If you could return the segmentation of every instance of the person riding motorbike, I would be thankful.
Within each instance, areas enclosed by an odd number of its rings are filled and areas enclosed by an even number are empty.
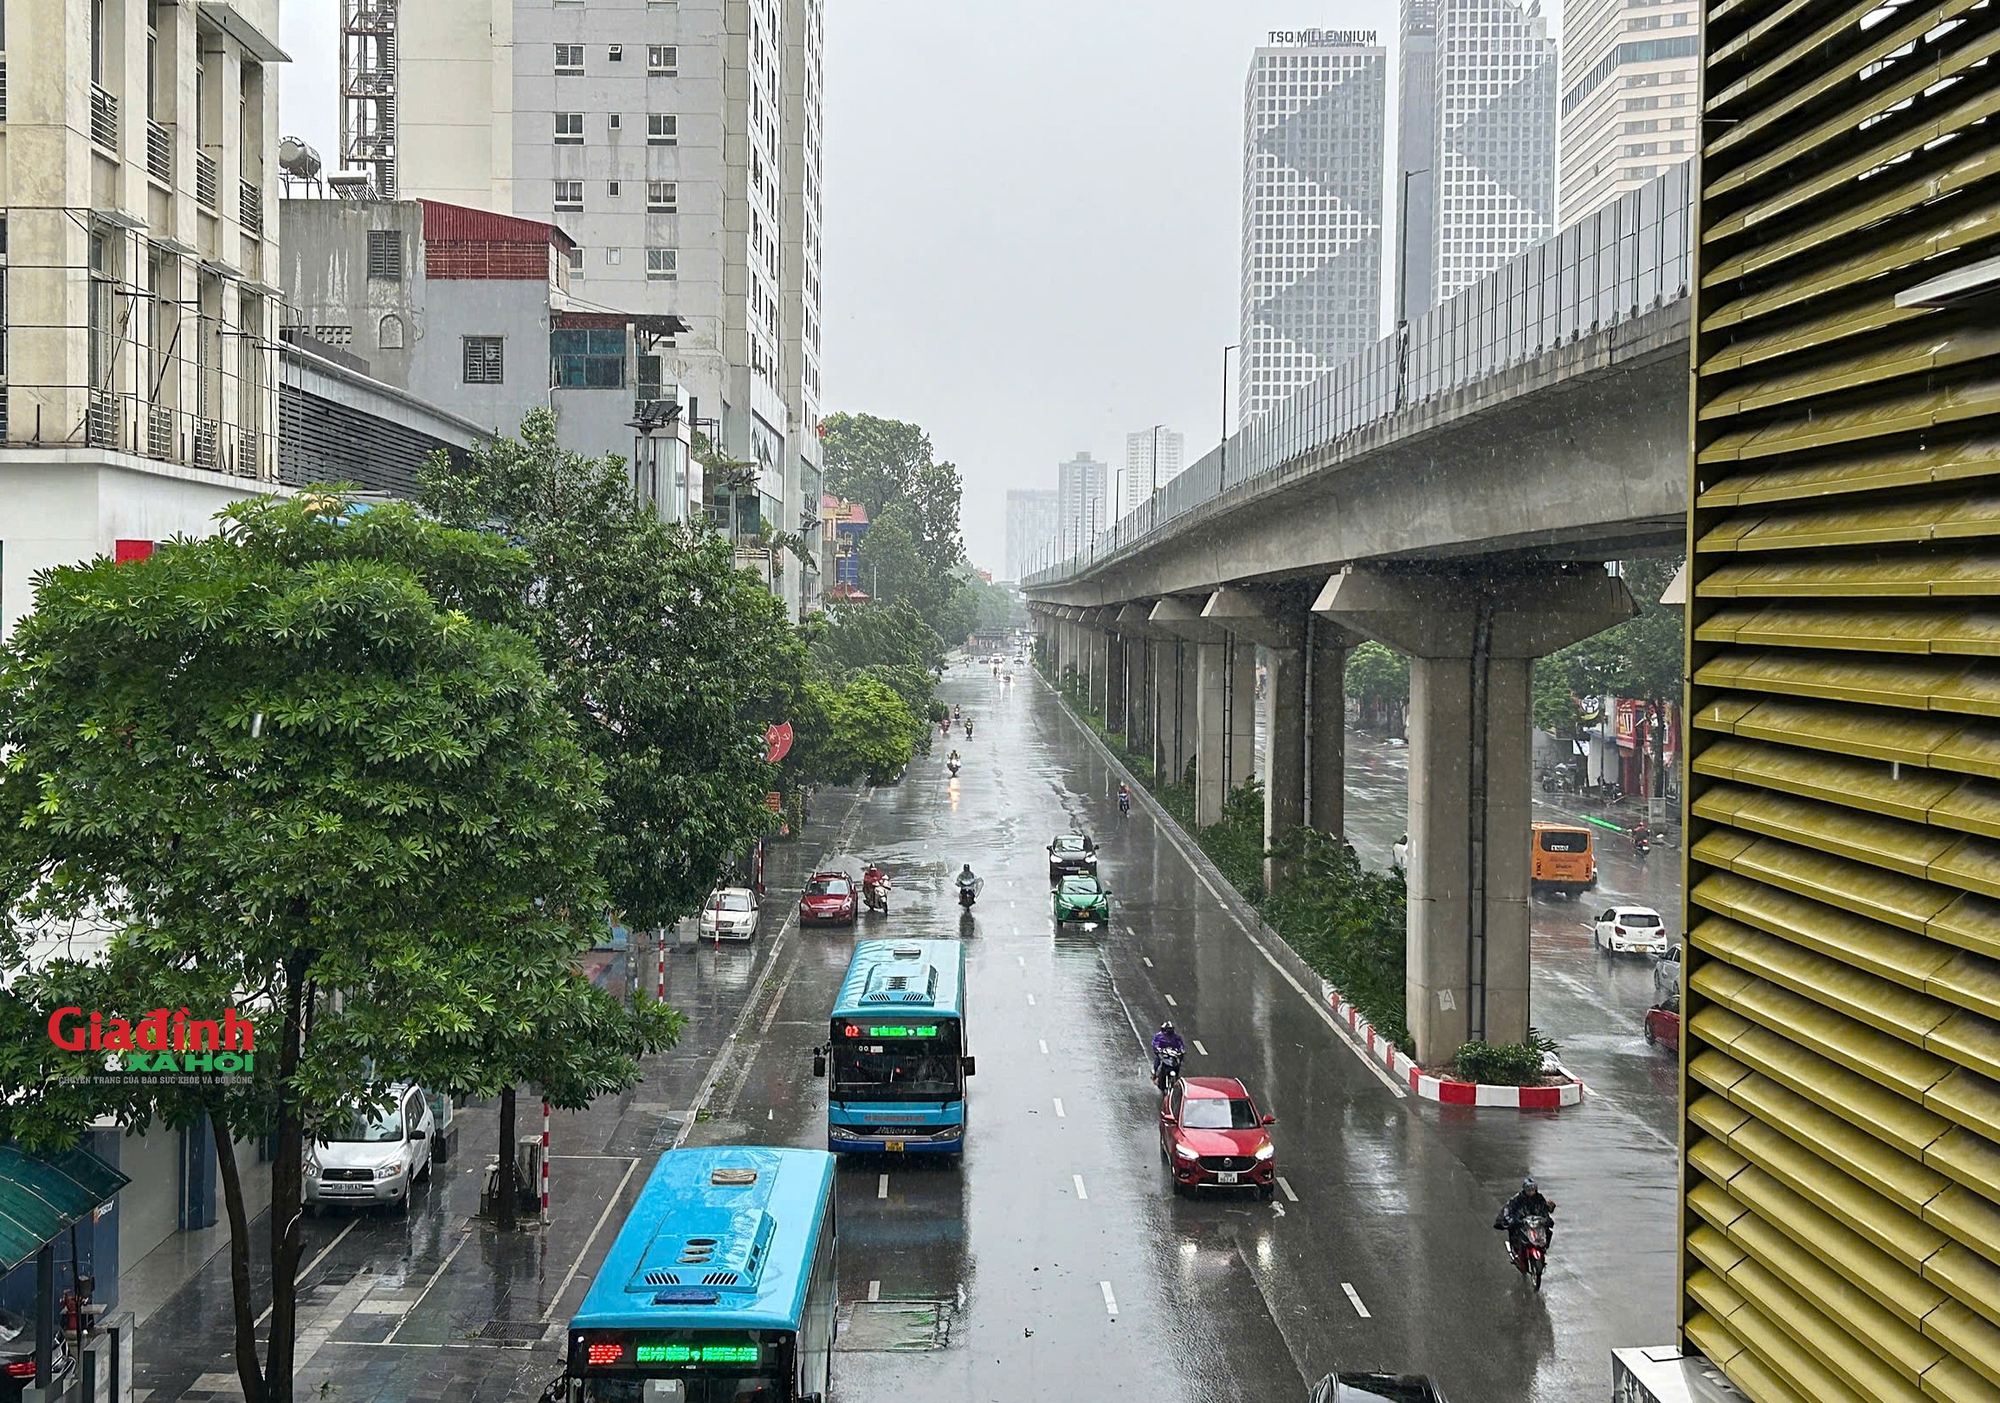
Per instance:
[[[973,732],[973,721],[971,717],[967,716],[964,721],[964,727],[966,736],[968,740],[972,738]]]
[[[961,704],[954,704],[952,708],[952,718],[955,720],[959,719],[961,712]]]
[[[887,911],[886,899],[890,886],[888,874],[877,864],[872,863],[865,869],[862,880],[862,890],[864,899],[869,906]]]
[[[1540,1192],[1536,1181],[1531,1175],[1522,1179],[1520,1191],[1501,1207],[1494,1224],[1495,1230],[1505,1230],[1508,1234],[1508,1249],[1511,1257],[1518,1249],[1525,1221],[1538,1216],[1549,1220],[1549,1236],[1552,1242],[1555,1205]]]
[[[980,879],[976,877],[968,861],[956,878],[956,883],[960,905],[970,907],[976,898],[980,884]]]
[[[1649,825],[1642,819],[1635,824],[1631,830],[1631,838],[1635,852],[1642,854],[1649,852],[1652,839],[1652,835]]]
[[[1118,804],[1121,814],[1129,814],[1131,806],[1131,796],[1128,786],[1121,782],[1118,787],[1117,796]]]
[[[1171,1019],[1163,1022],[1151,1041],[1152,1068],[1155,1081],[1159,1076],[1163,1054],[1170,1051],[1175,1054],[1184,1054],[1185,1044]]]

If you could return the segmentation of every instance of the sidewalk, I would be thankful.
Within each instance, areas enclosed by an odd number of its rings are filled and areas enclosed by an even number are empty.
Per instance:
[[[743,1011],[768,973],[771,948],[801,885],[860,796],[843,792],[821,798],[822,819],[797,840],[773,845],[767,856],[763,935],[747,947],[668,946],[667,997],[689,1020],[680,1045],[648,1063],[639,1086],[579,1113],[556,1113],[551,1120],[551,1218],[505,1235],[475,1216],[486,1164],[496,1151],[497,1101],[457,1112],[457,1151],[414,1196],[407,1218],[375,1211],[308,1218],[301,1284],[296,1395],[361,1400],[478,1403],[534,1399],[561,1367],[562,1332],[658,1154],[676,1141]],[[134,1398],[141,1403],[197,1403],[242,1397],[233,1367],[229,1258],[220,1252],[166,1302],[137,1340]],[[650,987],[656,969],[651,955],[600,951],[590,961],[592,977],[617,991],[634,974]],[[252,1276],[261,1308],[268,1305],[268,1214],[253,1220]],[[540,1134],[540,1104],[524,1093],[519,1101],[517,1135]]]

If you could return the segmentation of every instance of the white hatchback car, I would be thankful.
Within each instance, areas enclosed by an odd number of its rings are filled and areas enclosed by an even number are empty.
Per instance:
[[[371,1116],[359,1116],[341,1133],[314,1143],[307,1151],[304,1169],[304,1196],[308,1208],[338,1203],[390,1205],[400,1212],[407,1211],[415,1183],[430,1177],[435,1121],[428,1098],[420,1088],[406,1085],[395,1088],[390,1101]]]
[[[1599,948],[1615,953],[1663,954],[1668,949],[1668,939],[1664,920],[1656,910],[1641,906],[1617,906],[1601,912],[1595,923],[1595,942]]]
[[[752,940],[760,928],[760,911],[754,893],[746,888],[722,888],[711,892],[699,915],[699,934],[701,938],[713,940]]]

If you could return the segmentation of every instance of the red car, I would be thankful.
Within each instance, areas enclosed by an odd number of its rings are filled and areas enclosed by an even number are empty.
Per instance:
[[[1677,998],[1666,1004],[1648,1009],[1643,1027],[1645,1038],[1649,1045],[1658,1045],[1677,1051],[1680,1032],[1680,1018]]]
[[[856,925],[858,911],[856,884],[848,874],[837,871],[824,871],[813,874],[806,883],[799,905],[798,918],[801,927],[815,924]]]
[[[1260,1114],[1243,1083],[1233,1078],[1197,1077],[1182,1080],[1164,1097],[1160,1114],[1160,1149],[1178,1195],[1203,1188],[1254,1188],[1265,1200],[1274,1197],[1276,1177],[1273,1141],[1266,1128],[1275,1124],[1275,1117]]]

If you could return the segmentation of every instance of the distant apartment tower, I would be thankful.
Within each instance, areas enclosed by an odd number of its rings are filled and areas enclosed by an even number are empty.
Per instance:
[[[1059,557],[1066,557],[1089,543],[1095,534],[1108,525],[1108,466],[1080,451],[1076,457],[1058,465],[1057,542]]]
[[[1427,68],[1433,118],[1425,147],[1408,140],[1399,153],[1399,170],[1422,172],[1409,181],[1418,218],[1429,214],[1428,237],[1409,254],[1410,265],[1430,262],[1429,290],[1421,302],[1412,296],[1406,313],[1413,318],[1433,303],[1444,300],[1555,230],[1557,48],[1536,0],[1409,0],[1403,12],[1406,44],[1414,42],[1414,58],[1403,65],[1406,88],[1398,104],[1404,112],[1423,102]],[[1423,63],[1424,23],[1431,20],[1431,62]],[[1408,231],[1413,243],[1422,230],[1414,226]]]
[[[1636,9],[1628,0],[1578,0],[1565,11],[1564,70],[1560,108],[1561,169],[1558,226],[1566,226],[1692,156],[1696,139],[1697,9],[1694,0],[1652,0]]]
[[[1392,323],[1398,314],[1412,320],[1429,308],[1434,294],[1437,93],[1436,88],[1436,28],[1438,0],[1403,0],[1400,27],[1397,142],[1397,158],[1392,173],[1397,187],[1398,255],[1401,266],[1401,304],[1391,309]]]
[[[681,0],[676,5],[634,0],[495,0],[495,5],[407,4],[399,8],[396,39],[394,166],[398,193],[554,223],[575,243],[569,296],[577,305],[681,317],[690,331],[653,344],[664,380],[686,386],[689,418],[729,460],[755,465],[749,483],[714,503],[741,542],[753,541],[760,523],[782,531],[816,530],[821,494],[820,443],[822,0]],[[794,569],[781,579],[787,601],[803,605],[808,582]]]
[[[1012,489],[1006,493],[1006,579],[1017,582],[1040,567],[1042,555],[1056,538],[1058,518],[1058,491],[1045,489]]]
[[[1184,466],[1184,435],[1180,432],[1162,427],[1128,433],[1125,466],[1118,513],[1121,517],[1135,510],[1157,490],[1163,488],[1181,472]]]
[[[1239,411],[1246,418],[1272,410],[1302,385],[1371,344],[1379,336],[1386,59],[1373,31],[1271,31],[1268,45],[1256,49],[1245,81]]]

